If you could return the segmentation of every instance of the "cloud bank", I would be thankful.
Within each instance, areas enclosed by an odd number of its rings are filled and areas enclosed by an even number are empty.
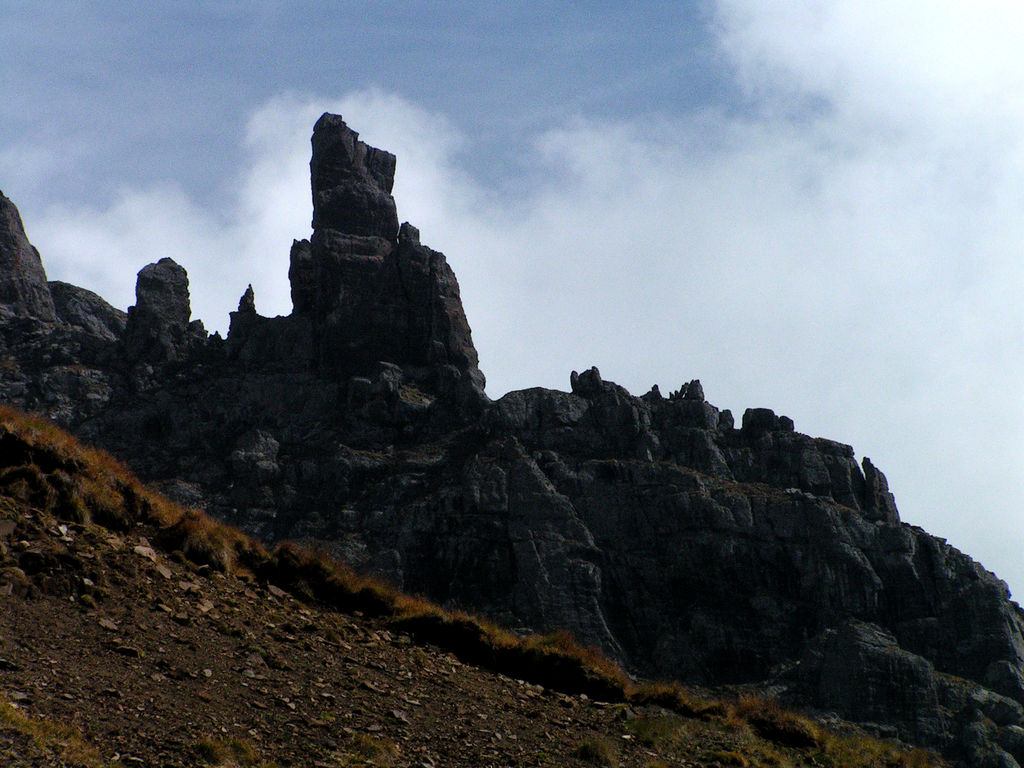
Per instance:
[[[384,91],[359,91],[337,100],[291,93],[256,108],[242,131],[246,155],[230,200],[211,212],[176,185],[124,189],[105,207],[59,206],[38,212],[26,223],[51,275],[92,288],[123,308],[133,302],[134,274],[144,264],[169,255],[190,270],[194,314],[221,331],[249,281],[262,314],[290,312],[286,274],[290,240],[309,235],[308,140],[314,120],[325,110],[340,112],[365,140],[399,155],[395,194],[401,218],[420,226],[424,243],[445,252],[457,273],[492,397],[523,386],[567,387],[569,369],[592,365],[638,394],[658,382],[664,392],[699,376],[712,403],[735,410],[766,405],[795,418],[798,430],[849,442],[887,472],[904,518],[942,535],[1024,590],[1024,567],[1018,563],[1024,485],[1016,480],[1024,463],[1024,412],[1017,383],[1024,379],[1024,258],[1024,142],[1024,100],[1013,4],[718,2],[714,20],[723,65],[742,95],[739,102],[622,121],[580,116],[535,136],[519,164],[524,182],[470,176],[464,160],[474,147],[451,120]]]

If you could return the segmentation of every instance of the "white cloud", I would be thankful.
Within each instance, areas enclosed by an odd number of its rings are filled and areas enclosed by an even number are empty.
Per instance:
[[[187,267],[198,262],[197,253],[224,239],[214,221],[200,209],[179,189],[172,185],[142,190],[125,189],[119,192],[113,204],[103,210],[65,204],[52,206],[41,215],[23,216],[29,237],[41,252],[49,278],[63,280],[97,291],[113,304],[123,309],[134,302],[135,273],[146,264],[168,255]]]
[[[751,96],[765,132],[759,168],[788,135],[795,138],[804,173],[811,177],[807,198],[788,201],[789,216],[819,208],[802,233],[786,245],[811,263],[822,258],[848,301],[828,318],[846,326],[828,333],[835,356],[808,355],[798,376],[813,381],[812,369],[835,373],[843,360],[853,364],[851,398],[832,414],[824,398],[812,407],[816,427],[859,446],[878,445],[905,517],[946,536],[1024,590],[1024,570],[1017,560],[1024,489],[1015,479],[1024,464],[1024,417],[1016,390],[1024,370],[1021,341],[1024,315],[1019,298],[1024,287],[1023,230],[1019,213],[1024,207],[1024,143],[1018,128],[1024,117],[1024,82],[1019,65],[1018,29],[1024,13],[1015,3],[743,3],[719,2],[723,42]],[[800,301],[820,294],[823,284],[806,273],[798,277]]]
[[[716,4],[723,44],[742,80],[752,91],[773,97],[815,94],[823,96],[848,119],[870,121],[880,118],[905,128],[921,127],[920,116],[941,114],[947,120],[969,124],[972,111],[1001,111],[1004,106],[1019,108],[1020,87],[1024,82],[1019,65],[1019,30],[1024,14],[1021,4],[1007,1],[963,3],[946,0],[939,2],[859,3],[852,0],[748,3],[741,0],[721,0]]]
[[[59,165],[59,158],[51,149],[28,142],[23,142],[0,147],[0,178],[8,179],[20,177],[33,180],[37,179],[42,180]]]

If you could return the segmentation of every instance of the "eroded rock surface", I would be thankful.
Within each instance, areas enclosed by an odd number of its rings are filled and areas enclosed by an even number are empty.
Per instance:
[[[56,318],[53,302],[48,289],[45,272],[38,252],[30,243],[25,233],[19,212],[13,203],[0,192],[0,308],[6,317],[19,318],[37,318],[43,321],[52,321]]]
[[[136,290],[136,304],[128,310],[124,339],[125,352],[133,361],[161,362],[178,360],[187,355],[187,342],[191,315],[188,278],[185,269],[169,258],[163,258],[156,263],[146,266],[138,274]]]
[[[187,274],[168,258],[141,269],[135,306],[126,315],[88,291],[46,279],[12,204],[4,198],[0,246],[0,400],[43,413],[124,459],[143,479],[266,540],[314,539],[358,566],[441,602],[487,613],[510,626],[540,630],[565,627],[643,674],[711,685],[752,684],[797,703],[870,724],[881,733],[939,748],[965,765],[1002,764],[1024,754],[1024,618],[1001,581],[944,541],[901,522],[884,474],[844,444],[799,433],[792,420],[765,408],[749,408],[739,421],[706,401],[702,382],[691,380],[665,398],[657,387],[638,398],[592,369],[570,375],[570,392],[530,388],[488,400],[455,277],[443,255],[424,246],[414,226],[399,223],[392,195],[395,156],[363,144],[338,116],[324,115],[313,134],[313,232],[293,244],[287,263],[294,308],[289,317],[263,318],[251,286],[243,291],[225,340],[190,318]]]

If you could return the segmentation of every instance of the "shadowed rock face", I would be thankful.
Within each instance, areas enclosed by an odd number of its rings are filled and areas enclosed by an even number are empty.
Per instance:
[[[844,444],[798,433],[792,420],[765,408],[747,409],[740,422],[707,402],[700,381],[690,381],[666,399],[656,388],[638,398],[591,370],[570,375],[570,392],[530,388],[488,401],[456,280],[443,255],[422,245],[415,226],[399,225],[391,192],[396,158],[362,143],[338,116],[324,115],[314,128],[311,170],[314,205],[312,237],[294,242],[288,261],[294,309],[289,317],[263,318],[250,287],[242,296],[225,341],[189,318],[188,280],[183,269],[166,258],[140,271],[136,305],[126,316],[86,290],[47,283],[12,205],[5,201],[3,324],[0,328],[0,399],[45,414],[127,461],[137,473],[187,504],[198,505],[268,541],[307,538],[415,593],[486,613],[510,626],[540,630],[565,627],[644,674],[706,684],[742,683],[863,722],[884,733],[937,747],[966,766],[1024,756],[1024,617],[1001,581],[945,542],[901,522],[883,473]]]
[[[395,203],[391,195],[397,158],[391,153],[371,147],[358,139],[358,133],[350,129],[339,115],[325,114],[315,123],[312,141],[311,177],[313,198],[313,230],[328,229],[358,237],[377,237],[392,243],[397,238],[399,226]]]
[[[322,371],[344,375],[370,374],[378,361],[385,360],[416,371],[431,371],[440,387],[454,386],[464,375],[473,388],[483,389],[484,380],[477,367],[477,356],[462,306],[457,282],[443,255],[420,244],[418,231],[408,223],[399,228],[392,190],[395,168],[395,155],[365,145],[339,116],[326,114],[315,125],[312,141],[313,235],[309,243],[293,246],[290,272],[295,310],[311,319],[318,363]]]
[[[144,267],[138,274],[136,290],[136,305],[129,309],[125,333],[125,345],[127,354],[134,360],[144,359],[159,362],[179,359],[185,352],[184,348],[191,314],[187,272],[170,258],[163,258],[158,262]]]
[[[63,282],[51,281],[48,285],[57,316],[63,325],[81,328],[86,335],[107,341],[115,341],[121,337],[125,331],[127,317],[125,312],[115,309],[95,293]]]
[[[17,207],[0,192],[0,306],[10,311],[12,316],[37,318],[43,321],[52,321],[56,318],[53,302],[48,289],[46,277],[38,251],[28,242]]]

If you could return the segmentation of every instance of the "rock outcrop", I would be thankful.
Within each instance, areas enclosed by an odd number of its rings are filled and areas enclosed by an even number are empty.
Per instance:
[[[114,308],[95,293],[63,282],[53,281],[48,284],[57,317],[62,325],[78,329],[86,336],[105,342],[117,341],[125,333],[127,314]]]
[[[36,318],[43,321],[52,321],[56,318],[53,302],[48,289],[45,272],[38,252],[27,239],[19,212],[13,203],[0,192],[0,310],[4,311],[5,318]]]
[[[739,421],[706,401],[703,384],[693,379],[665,398],[657,387],[638,398],[592,369],[570,375],[570,392],[530,389],[488,400],[455,278],[443,255],[422,245],[415,226],[399,223],[391,191],[396,158],[362,143],[338,116],[324,115],[313,133],[313,232],[291,247],[288,270],[294,311],[287,317],[263,318],[251,286],[243,292],[225,340],[190,319],[187,275],[167,258],[140,271],[136,305],[125,316],[88,291],[47,282],[12,205],[4,199],[0,344],[0,400],[46,415],[127,461],[136,472],[186,504],[198,505],[266,540],[314,540],[358,566],[435,600],[483,612],[513,627],[538,630],[566,628],[642,673],[708,685],[751,684],[788,700],[867,724],[879,732],[941,749],[964,765],[1010,765],[1024,753],[1024,616],[1000,580],[942,540],[901,522],[884,474],[844,444],[799,433],[792,420],[765,408],[748,408]]]
[[[421,245],[417,228],[407,224],[399,225],[392,189],[395,169],[395,155],[364,145],[337,115],[323,115],[313,129],[311,171],[313,194],[313,234],[309,245],[293,245],[291,267],[296,312],[311,318],[319,366],[325,374],[366,375],[381,358],[414,370],[419,378],[428,370],[440,378],[436,386],[445,388],[464,376],[479,390],[484,386],[456,280],[443,255]]]
[[[125,351],[129,359],[136,361],[162,362],[182,359],[187,353],[187,341],[191,314],[188,279],[186,270],[169,258],[163,258],[158,262],[144,267],[138,274],[136,290],[136,305],[128,310],[124,339]]]

